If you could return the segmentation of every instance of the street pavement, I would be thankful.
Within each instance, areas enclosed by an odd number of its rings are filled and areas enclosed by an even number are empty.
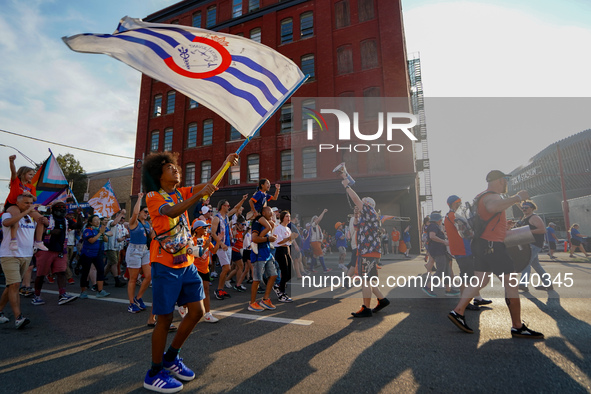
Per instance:
[[[437,298],[427,297],[419,288],[381,287],[391,302],[389,306],[371,318],[353,319],[349,314],[359,309],[361,302],[359,289],[302,289],[300,281],[294,280],[290,287],[292,294],[301,294],[290,304],[275,303],[277,310],[257,313],[246,310],[249,294],[229,290],[232,299],[212,300],[212,309],[220,321],[214,325],[200,321],[180,353],[198,377],[185,385],[184,392],[285,393],[507,392],[531,393],[550,392],[573,393],[591,392],[591,259],[569,260],[567,254],[559,254],[559,261],[542,260],[542,265],[553,275],[573,272],[575,290],[556,286],[553,292],[531,290],[521,296],[523,320],[532,328],[545,334],[546,340],[513,339],[510,334],[511,323],[501,288],[497,282],[482,291],[483,298],[493,298],[493,303],[480,311],[466,311],[467,322],[476,332],[468,335],[455,327],[446,316],[457,302],[457,298],[445,297],[443,289],[436,289]],[[11,322],[0,325],[0,393],[122,393],[147,392],[142,386],[144,376],[150,365],[150,347],[151,329],[146,326],[148,312],[128,314],[125,288],[105,287],[112,295],[103,299],[80,300],[61,306],[57,306],[57,285],[45,284],[42,296],[47,302],[42,306],[32,306],[29,298],[20,297],[23,312],[32,322],[22,330],[15,330],[11,307],[4,308]],[[398,256],[386,255],[379,276],[416,276],[424,272],[422,255],[409,260]],[[327,256],[327,265],[339,276],[335,254]],[[68,286],[68,292],[79,293],[78,286]],[[146,294],[145,301],[151,301],[151,294]],[[175,313],[175,324],[181,317]]]

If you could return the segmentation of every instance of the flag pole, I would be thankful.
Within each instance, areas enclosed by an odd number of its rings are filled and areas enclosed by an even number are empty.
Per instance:
[[[276,113],[278,109],[282,107],[285,102],[294,94],[297,89],[303,85],[310,76],[308,73],[285,97],[267,117],[263,121],[257,129],[248,137],[245,140],[237,150],[235,153],[239,155],[245,147],[258,132],[269,119]],[[216,186],[220,183],[222,178],[230,167],[230,163],[228,161],[213,182],[213,185]],[[207,195],[202,198],[206,199],[210,196]]]

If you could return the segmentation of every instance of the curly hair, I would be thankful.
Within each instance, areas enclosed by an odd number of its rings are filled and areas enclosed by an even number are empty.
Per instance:
[[[161,189],[160,180],[162,174],[162,169],[165,164],[171,163],[176,166],[180,174],[180,169],[178,166],[178,153],[174,152],[155,152],[150,154],[144,159],[142,168],[143,178],[142,180],[144,187],[146,193],[153,191],[157,191]]]

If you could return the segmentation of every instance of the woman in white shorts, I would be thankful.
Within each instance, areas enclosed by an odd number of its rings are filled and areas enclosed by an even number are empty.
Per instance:
[[[129,272],[128,291],[128,296],[130,303],[128,307],[128,312],[132,313],[136,313],[146,309],[142,297],[150,284],[151,278],[150,256],[148,243],[154,236],[153,231],[149,223],[149,212],[146,206],[141,209],[141,203],[144,193],[138,193],[138,199],[131,218],[129,222],[130,242],[126,254],[126,261]],[[142,282],[136,298],[135,293],[136,282],[141,269],[145,278]]]

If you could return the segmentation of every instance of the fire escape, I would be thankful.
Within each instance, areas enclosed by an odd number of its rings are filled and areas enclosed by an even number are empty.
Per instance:
[[[418,52],[409,56],[408,67],[410,80],[411,98],[411,103],[413,112],[418,118],[419,123],[414,128],[414,134],[418,139],[415,149],[416,155],[415,160],[416,164],[416,168],[419,173],[420,183],[420,192],[419,197],[423,216],[428,215],[433,209],[430,168],[428,151],[427,132],[424,104],[424,99],[421,72],[420,56]]]

